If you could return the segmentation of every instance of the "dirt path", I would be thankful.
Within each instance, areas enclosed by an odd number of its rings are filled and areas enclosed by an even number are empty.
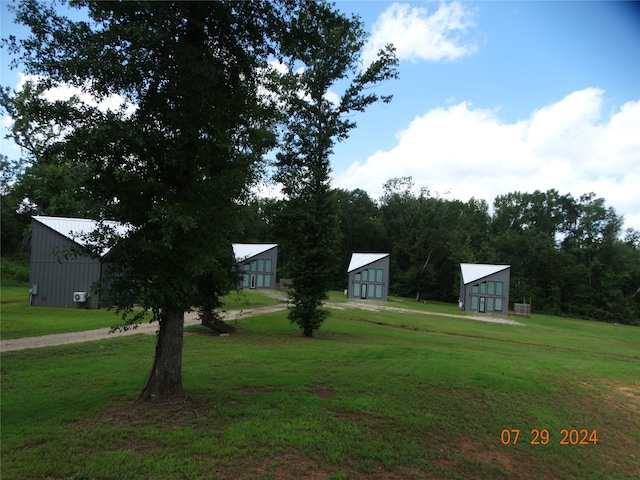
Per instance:
[[[349,307],[354,307],[366,310],[375,311],[392,311],[400,313],[422,314],[427,315],[466,319],[494,323],[524,326],[522,323],[512,320],[500,317],[494,317],[487,315],[463,315],[440,313],[418,310],[395,307],[354,300],[345,304],[335,303],[330,303],[326,304],[327,307],[332,308],[343,309]]]
[[[127,336],[139,334],[155,334],[159,325],[155,322],[140,324],[136,329],[132,329],[122,332],[109,333],[110,328],[104,328],[85,331],[30,337],[0,341],[0,352],[4,352],[34,348],[86,342],[99,340],[107,338]],[[234,320],[256,315],[278,311],[286,309],[286,305],[282,304],[278,305],[226,312],[222,315],[224,320]],[[185,326],[201,324],[195,312],[185,314]]]
[[[110,328],[104,328],[85,331],[30,337],[0,341],[0,352],[4,352],[35,348],[93,341],[114,337],[128,336],[138,334],[156,334],[158,323],[143,323],[136,328],[122,332],[109,333]],[[460,315],[438,313],[394,307],[360,301],[353,301],[346,303],[325,303],[326,307],[334,309],[357,308],[372,311],[392,311],[405,314],[421,314],[454,318],[468,319],[487,322],[522,326],[524,324],[511,320],[497,317]],[[252,316],[284,310],[288,306],[284,303],[278,305],[226,312],[222,315],[224,320],[235,320]],[[195,312],[185,314],[185,326],[196,325],[200,323]]]

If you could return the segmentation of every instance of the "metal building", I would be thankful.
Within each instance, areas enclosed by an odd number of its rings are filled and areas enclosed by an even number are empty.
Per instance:
[[[389,269],[390,253],[353,253],[347,270],[348,274],[347,298],[375,299],[387,300],[388,296],[389,280]]]
[[[244,272],[241,284],[241,288],[258,289],[277,289],[276,281],[278,244],[243,244],[237,243],[233,245],[234,255],[237,263]]]
[[[510,265],[474,264],[461,263],[460,295],[461,309],[465,311],[471,311],[481,313],[491,313],[508,314],[509,303]]]
[[[33,216],[32,229],[30,269],[30,287],[29,304],[36,306],[50,306],[92,308],[99,308],[99,296],[92,293],[92,287],[102,279],[104,265],[102,260],[109,251],[103,251],[100,259],[76,254],[86,244],[82,236],[95,230],[98,223],[94,220],[43,216]],[[120,234],[124,234],[127,229],[114,223],[112,224]]]

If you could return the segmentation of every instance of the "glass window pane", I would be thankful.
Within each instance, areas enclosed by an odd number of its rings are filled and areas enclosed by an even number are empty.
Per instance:
[[[487,293],[490,295],[494,295],[495,293],[495,282],[491,281],[489,281],[488,284],[488,289]]]
[[[248,274],[244,274],[242,283],[243,287],[248,287],[249,285],[249,276]]]
[[[503,282],[496,282],[496,289],[495,294],[498,295],[503,295]]]
[[[355,281],[357,282],[361,281],[361,276],[360,272],[359,272],[355,274]]]
[[[259,259],[258,262],[258,271],[263,272],[264,270],[264,259]]]
[[[383,282],[383,270],[381,269],[377,269],[376,274],[376,282],[381,283]]]
[[[355,283],[354,286],[353,296],[357,298],[361,297],[360,296],[360,285],[359,283]]]
[[[472,286],[472,293],[479,293],[479,287],[477,284]]]
[[[271,287],[271,275],[265,275],[264,278],[264,287],[269,288]]]
[[[367,282],[368,280],[368,270],[363,270],[362,273],[362,280],[363,282]]]
[[[266,259],[265,262],[265,272],[271,272],[272,270],[272,260],[270,259]]]
[[[480,285],[480,292],[481,294],[485,294],[486,292],[486,282],[482,282]]]
[[[375,297],[378,298],[382,298],[382,285],[375,285]]]
[[[260,274],[258,275],[257,276],[257,288],[262,288],[264,285],[264,275]]]
[[[503,299],[501,298],[495,298],[495,311],[501,312],[503,308]]]
[[[472,296],[471,299],[471,310],[478,310],[478,297],[476,296]]]
[[[249,271],[250,267],[250,265],[248,264],[244,264],[243,266],[243,270],[245,271]]]
[[[251,271],[254,272],[255,272],[257,267],[257,263],[255,260],[251,262]]]
[[[487,300],[487,311],[493,311],[494,309],[494,297],[488,297]]]

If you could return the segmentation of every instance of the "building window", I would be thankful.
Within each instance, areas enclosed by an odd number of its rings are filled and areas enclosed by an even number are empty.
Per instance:
[[[244,264],[243,266],[243,270],[245,271],[249,271],[250,269],[250,264],[246,263],[248,264]]]
[[[377,269],[376,272],[376,282],[381,283],[383,282],[383,270],[381,269]]]
[[[360,272],[356,273],[355,274],[355,280],[356,282],[360,282],[361,280],[361,276]]]
[[[494,297],[488,297],[487,300],[487,311],[493,311],[494,309]]]
[[[478,284],[472,286],[472,293],[477,294],[479,293],[479,288]]]
[[[482,282],[481,284],[480,282],[480,293],[482,294],[486,294],[486,282]]]
[[[251,262],[251,266],[250,271],[255,272],[257,268],[257,263],[255,260]]]
[[[265,275],[264,278],[264,287],[266,288],[270,288],[271,286],[271,275]]]
[[[495,311],[497,311],[502,312],[503,308],[503,299],[501,298],[495,298]]]
[[[243,279],[242,286],[245,287],[249,287],[249,274],[245,274],[243,275]],[[245,265],[245,267],[248,267],[248,265]]]
[[[265,272],[271,272],[272,270],[272,260],[270,259],[265,259]]]
[[[478,310],[478,297],[476,296],[471,296],[471,310]]]
[[[259,259],[258,262],[258,271],[262,272],[266,271],[264,269],[264,259]]]
[[[368,280],[368,270],[363,270],[362,273],[362,280],[363,282],[367,282]]]
[[[382,285],[375,285],[375,297],[378,298],[382,298]]]
[[[494,295],[495,293],[495,282],[491,281],[487,282],[487,288],[488,286],[487,293],[489,295]]]
[[[496,282],[496,286],[495,293],[496,295],[501,296],[503,295],[503,282]]]
[[[353,295],[355,298],[359,298],[361,290],[360,285],[359,283],[355,283],[354,286]]]
[[[264,275],[260,274],[258,275],[257,276],[257,288],[263,288],[264,286]]]

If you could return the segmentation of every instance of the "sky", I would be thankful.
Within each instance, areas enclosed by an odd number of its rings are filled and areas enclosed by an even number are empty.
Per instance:
[[[512,1],[397,2],[360,0],[335,2],[341,12],[358,14],[370,36],[363,50],[363,62],[369,62],[382,45],[394,43],[399,61],[399,79],[389,81],[376,88],[376,93],[394,95],[390,104],[373,104],[366,112],[353,115],[357,125],[347,140],[335,146],[331,161],[334,188],[364,189],[375,199],[383,193],[383,184],[390,178],[412,176],[417,188],[426,186],[432,194],[453,200],[485,199],[490,206],[499,194],[553,190],[576,197],[592,191],[626,220],[624,226],[640,230],[640,5],[634,2]],[[15,88],[21,71],[8,69],[9,60],[4,49],[1,53],[0,85]],[[2,38],[17,31],[2,0],[0,29]],[[2,141],[2,153],[12,158],[20,155],[15,146]],[[4,134],[8,119],[1,119]]]

